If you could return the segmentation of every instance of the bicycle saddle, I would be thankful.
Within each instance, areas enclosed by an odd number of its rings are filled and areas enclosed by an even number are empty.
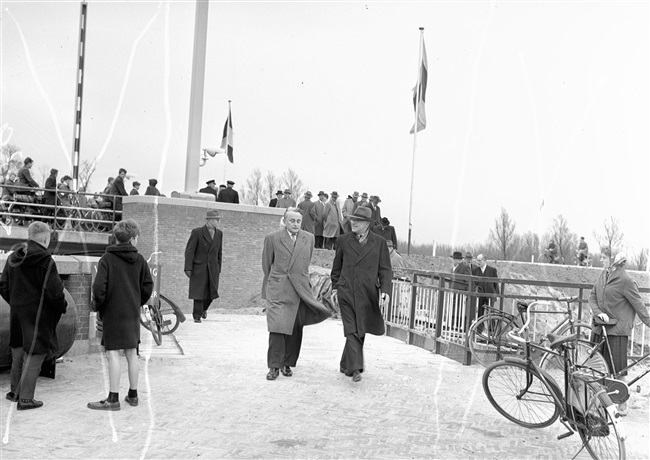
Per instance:
[[[550,342],[550,347],[553,351],[557,349],[562,345],[567,342],[571,342],[577,340],[578,336],[577,333],[567,336],[558,335],[550,333],[546,336]]]

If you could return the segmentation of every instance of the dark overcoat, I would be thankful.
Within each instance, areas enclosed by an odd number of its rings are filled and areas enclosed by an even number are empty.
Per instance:
[[[482,272],[480,267],[477,267],[472,270],[472,275],[480,277],[490,278],[496,278],[498,277],[496,268],[488,265],[486,265],[485,272]],[[480,292],[494,294],[498,293],[498,283],[491,281],[479,281],[475,283],[477,287],[481,288]]]
[[[46,179],[45,183],[45,187],[46,191],[44,193],[44,204],[55,206],[56,202],[56,191],[57,187],[56,176],[51,175]],[[54,211],[52,209],[52,214]]]
[[[315,234],[315,224],[317,215],[316,208],[316,204],[310,200],[304,200],[296,206],[302,211],[302,220],[301,229],[306,231],[312,234]]]
[[[67,304],[64,293],[64,287],[57,270],[56,265],[47,249],[38,243],[30,240],[9,256],[0,279],[0,294],[10,306],[10,346],[14,348],[22,347],[26,353],[47,354],[55,353],[58,348],[56,328],[61,316],[66,310]]]
[[[287,230],[284,228],[265,237],[262,258],[262,267],[264,275],[262,287],[262,299],[266,299],[267,326],[269,332],[291,335],[301,299],[306,305],[307,309],[303,325],[309,325],[318,323],[330,317],[330,311],[313,296],[310,280],[309,267],[314,247],[315,237],[311,233],[301,230],[297,233],[295,246]]]
[[[131,243],[120,243],[108,247],[98,263],[97,272],[92,288],[93,296],[96,308],[103,322],[102,344],[108,350],[135,349],[140,342],[140,307],[146,303],[151,296],[154,285],[148,264],[144,258]]]
[[[364,337],[366,333],[377,335],[385,334],[385,327],[383,317],[379,305],[380,293],[391,294],[392,273],[389,253],[386,240],[370,231],[364,245],[359,243],[354,233],[343,234],[337,241],[337,246],[331,273],[332,289],[336,289],[344,328],[344,336],[356,332],[360,337]]]
[[[219,281],[222,263],[222,244],[223,234],[221,230],[215,228],[215,233],[214,238],[211,237],[206,223],[203,227],[193,229],[186,246],[185,254],[184,271],[190,271],[192,272],[189,282],[189,294],[188,298],[198,300],[218,298]]]
[[[219,202],[231,203],[238,204],[239,200],[238,192],[230,187],[226,187],[228,188],[222,190],[218,193],[217,200]]]
[[[315,225],[314,227],[316,236],[323,236],[324,224],[323,220],[324,214],[325,203],[319,200],[320,201],[315,202],[315,208],[316,212]]]

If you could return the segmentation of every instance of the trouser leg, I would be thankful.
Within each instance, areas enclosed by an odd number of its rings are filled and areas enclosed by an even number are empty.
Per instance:
[[[292,335],[285,335],[285,348],[283,362],[283,366],[295,367],[300,353],[303,333],[304,318],[306,306],[301,300],[294,324]]]
[[[193,304],[193,317],[196,321],[196,319],[200,319],[203,312],[203,300],[199,299],[194,299]]]
[[[36,354],[24,353],[22,373],[18,391],[20,399],[33,399],[34,397],[36,383],[43,362],[47,354]]]
[[[202,312],[203,312],[207,311],[211,304],[213,299],[207,298],[208,299],[203,299],[202,308],[203,308]]]
[[[269,368],[281,368],[282,366],[285,353],[285,334],[270,332],[269,335],[269,346],[267,354],[267,363]]]
[[[363,345],[366,337],[360,337],[356,332],[346,335],[346,341],[342,355],[340,365],[346,371],[346,375],[351,375],[356,370],[363,372],[364,365],[363,352]]]
[[[14,393],[14,394],[18,394],[19,385],[22,373],[24,360],[24,351],[22,347],[18,347],[14,348],[11,348],[12,357],[11,376],[10,391]]]

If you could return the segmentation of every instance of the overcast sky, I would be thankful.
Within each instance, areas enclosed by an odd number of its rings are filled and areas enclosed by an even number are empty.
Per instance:
[[[419,27],[424,27],[429,66],[426,112],[428,127],[417,136],[413,201],[413,237],[416,242],[477,243],[485,240],[503,206],[517,224],[517,230],[544,233],[558,214],[566,216],[570,229],[596,247],[592,234],[609,215],[618,218],[631,251],[650,246],[650,14],[648,2],[517,1],[513,2],[246,2],[210,2],[202,147],[219,146],[230,99],[234,126],[235,164],[227,164],[222,154],[200,169],[200,181],[233,179],[239,189],[255,166],[279,174],[292,167],[313,193],[336,190],[343,197],[355,190],[381,196],[382,213],[396,226],[399,238],[407,239],[413,136],[409,134],[414,117],[411,95],[418,69]],[[82,160],[101,157],[90,190],[101,191],[107,178],[123,166],[142,182],[157,177],[163,193],[184,189],[195,2],[119,2],[88,1],[87,52],[81,150]],[[2,1],[2,108],[3,141],[15,144],[39,166],[57,167],[62,175],[71,171],[72,130],[80,2]]]

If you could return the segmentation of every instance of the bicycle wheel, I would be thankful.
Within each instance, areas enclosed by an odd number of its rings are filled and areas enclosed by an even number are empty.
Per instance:
[[[512,422],[527,428],[540,428],[549,426],[555,422],[560,415],[560,411],[556,404],[554,397],[561,398],[555,383],[550,379],[548,385],[540,378],[539,374],[524,361],[501,361],[488,366],[484,373],[482,381],[484,391],[489,401],[498,412]]]
[[[161,294],[159,307],[160,313],[162,317],[162,334],[167,335],[173,333],[178,327],[180,322],[174,307],[176,306],[173,302]]]
[[[572,380],[571,389],[571,397],[567,399],[569,415],[585,446],[594,460],[616,459],[625,459],[625,442],[618,430],[607,407],[613,405],[611,400],[603,390],[601,385],[577,378]]]
[[[468,345],[472,355],[477,362],[486,367],[493,363],[504,359],[509,356],[515,356],[519,355],[523,352],[523,348],[517,343],[512,341],[507,337],[507,333],[516,329],[517,327],[513,321],[505,317],[497,315],[487,315],[476,321],[471,327],[468,333]]]
[[[577,371],[595,378],[601,378],[605,376],[609,373],[606,361],[599,351],[594,350],[594,345],[588,342],[578,340],[575,344],[575,348],[570,351],[571,361],[578,366]],[[541,369],[548,373],[558,383],[563,395],[565,390],[564,367],[564,357],[549,353],[545,353],[542,358],[539,364]]]

